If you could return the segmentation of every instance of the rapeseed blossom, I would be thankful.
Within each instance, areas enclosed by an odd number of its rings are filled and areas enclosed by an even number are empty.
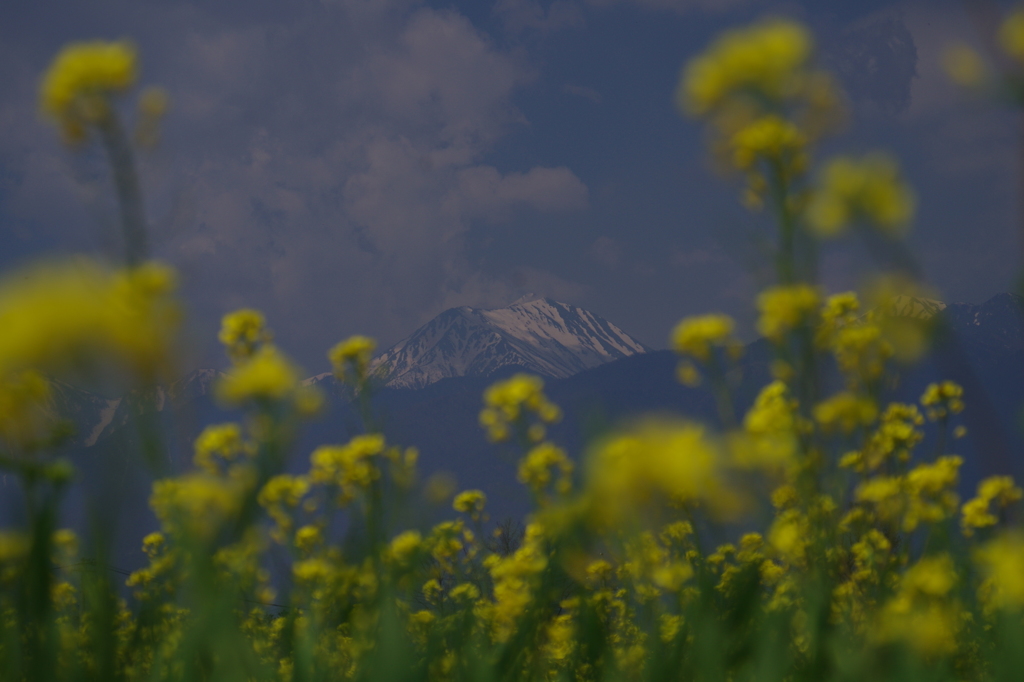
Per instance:
[[[772,287],[761,292],[757,298],[757,307],[760,314],[757,325],[758,331],[767,338],[776,343],[781,343],[787,334],[813,318],[820,305],[820,292],[814,287],[807,284],[797,284]]]
[[[5,380],[0,379],[0,445],[10,454],[31,452],[48,444],[58,432],[58,420],[49,405],[51,393],[49,382],[35,371],[28,370],[13,374]]]
[[[988,610],[1004,609],[1018,610],[1024,607],[1024,538],[1018,530],[997,537],[974,551],[974,560],[987,577],[980,587],[980,597]]]
[[[878,416],[878,408],[874,400],[867,396],[859,395],[847,391],[843,391],[828,398],[814,406],[813,412],[815,421],[826,431],[832,431],[838,428],[844,433],[848,434],[859,428],[871,425]]]
[[[489,387],[484,394],[485,408],[480,412],[479,423],[486,429],[491,440],[497,442],[508,440],[515,428],[523,429],[531,442],[538,442],[544,439],[544,425],[558,422],[561,418],[561,410],[543,394],[543,380],[536,376],[525,374],[517,374],[507,380],[500,381]],[[537,419],[531,424],[527,424],[531,413]]]
[[[909,461],[912,449],[924,438],[924,433],[918,428],[924,423],[924,419],[914,405],[899,403],[890,403],[879,419],[878,424],[859,450],[849,452],[840,459],[839,465],[860,473],[873,473],[884,467],[889,467]]]
[[[208,473],[216,475],[220,470],[216,457],[228,463],[242,454],[254,454],[255,444],[244,440],[240,425],[233,423],[207,426],[196,439],[194,446],[194,456],[193,461],[196,466]]]
[[[520,461],[517,474],[517,479],[531,489],[535,495],[542,496],[552,482],[552,471],[556,470],[560,473],[555,485],[556,492],[560,495],[565,495],[570,491],[572,483],[573,464],[562,449],[548,442],[543,442],[530,449],[524,458]]]
[[[778,164],[788,174],[798,174],[804,170],[808,161],[805,151],[807,140],[795,125],[775,115],[768,115],[758,119],[734,133],[730,141],[733,152],[732,162],[738,170],[751,171],[761,161]]]
[[[956,637],[962,626],[962,619],[957,603],[949,598],[959,579],[949,554],[941,554],[936,556],[923,558],[903,574],[897,592],[880,610],[873,634],[879,641],[904,641],[924,656],[931,657],[950,653],[956,649],[957,643]]]
[[[968,88],[975,88],[983,84],[989,75],[987,67],[981,56],[971,47],[963,43],[957,43],[947,48],[943,55],[943,66],[947,74],[955,84]]]
[[[335,377],[341,382],[350,381],[360,382],[365,381],[372,357],[376,347],[376,342],[369,337],[357,335],[337,344],[328,352],[328,357],[331,362]]]
[[[821,237],[833,237],[841,234],[852,224],[863,221],[887,235],[893,237],[905,235],[916,207],[914,195],[902,179],[897,163],[887,155],[877,153],[868,155],[859,160],[845,157],[835,159],[826,166],[821,175],[819,185],[807,209],[807,222],[812,231]]]
[[[707,362],[711,359],[712,347],[727,347],[732,348],[738,343],[734,336],[735,323],[730,316],[719,314],[686,317],[677,324],[672,333],[672,347],[677,353],[691,356],[703,362]]]
[[[253,309],[240,309],[224,315],[218,337],[220,342],[224,345],[229,358],[235,363],[239,363],[249,359],[262,347],[273,340],[273,334],[266,326],[266,321],[262,313]]]
[[[480,490],[467,490],[460,493],[454,498],[452,506],[455,511],[468,514],[475,520],[482,518],[483,511],[486,504],[486,494]]]
[[[739,501],[723,480],[722,459],[718,444],[711,438],[704,427],[686,421],[648,420],[606,439],[593,449],[588,461],[585,491],[588,497],[593,522],[600,527],[619,525],[648,512],[660,502],[681,505],[691,504],[705,506],[714,512],[728,517],[736,511]]]
[[[298,389],[300,376],[296,367],[274,346],[264,346],[242,364],[237,365],[217,384],[216,395],[227,405],[240,405],[250,401],[276,401],[284,399]]]
[[[949,419],[947,417],[961,413],[965,406],[963,399],[963,388],[954,382],[949,380],[938,383],[932,383],[927,386],[920,400],[921,404],[926,408],[926,414],[930,420],[935,421]]]
[[[962,506],[962,524],[964,535],[971,536],[976,529],[994,526],[999,522],[999,518],[991,512],[993,503],[995,503],[995,509],[1001,511],[1014,502],[1021,500],[1024,495],[1024,491],[1017,487],[1010,476],[993,476],[985,479],[978,484],[977,495]]]
[[[682,107],[695,115],[702,116],[717,112],[739,100],[778,102],[796,96],[805,85],[805,70],[813,48],[811,37],[804,27],[794,22],[783,20],[770,20],[745,29],[729,31],[721,37],[702,55],[687,65],[677,96]]]
[[[173,295],[176,285],[174,271],[159,263],[148,263],[128,270],[112,270],[93,260],[80,258],[61,262],[44,263],[15,271],[0,280],[0,327],[5,331],[0,337],[0,382],[12,372],[33,369],[49,376],[93,374],[102,367],[126,370],[143,380],[152,380],[171,370],[182,312]]]
[[[228,478],[201,473],[187,474],[179,478],[162,480],[154,483],[150,504],[166,532],[172,534],[184,534],[209,541],[214,538],[221,528],[236,517],[241,511],[244,498],[255,482],[251,470],[237,469],[234,476]]]
[[[785,382],[776,380],[762,388],[743,420],[743,433],[734,435],[729,441],[734,465],[742,469],[761,469],[771,472],[793,473],[799,464],[799,440],[801,435],[807,431],[809,426],[798,411],[798,403],[792,396]]]
[[[381,472],[377,463],[379,456],[385,452],[385,440],[381,434],[366,434],[354,438],[346,445],[320,446],[311,455],[310,478],[312,482],[335,486],[340,490],[339,503],[343,505],[352,501],[362,492],[366,491],[372,483],[380,478]]]
[[[136,51],[128,41],[112,42],[94,41],[69,44],[57,55],[43,79],[40,91],[40,105],[43,112],[54,118],[68,142],[77,143],[84,139],[88,126],[97,124],[109,115],[109,96],[123,92],[133,86],[137,77]]]

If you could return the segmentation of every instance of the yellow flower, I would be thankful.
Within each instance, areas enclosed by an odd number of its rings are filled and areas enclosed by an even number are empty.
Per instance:
[[[236,363],[244,361],[252,357],[258,349],[272,340],[273,336],[271,331],[266,328],[266,322],[262,313],[253,309],[240,309],[223,316],[221,328],[218,337],[220,341],[225,347],[229,357]]]
[[[0,442],[10,454],[30,452],[46,445],[58,431],[59,421],[50,407],[51,390],[49,382],[36,372],[29,370],[16,373],[6,378],[0,377]]]
[[[150,505],[166,531],[174,533],[183,532],[205,540],[213,538],[224,524],[236,517],[241,511],[244,497],[253,482],[249,477],[239,476],[227,479],[202,473],[192,473],[176,478],[154,482]]]
[[[707,362],[711,356],[711,350],[713,346],[721,346],[734,341],[733,335],[735,324],[731,317],[721,314],[709,314],[707,315],[687,317],[677,324],[672,333],[672,342],[673,350],[679,354],[690,355],[703,362]]]
[[[486,503],[486,496],[481,490],[466,490],[456,496],[453,502],[453,509],[458,512],[465,513],[472,515],[479,515],[483,510]]]
[[[150,559],[154,558],[159,554],[166,543],[165,536],[159,532],[151,532],[143,538],[142,546],[143,550]]]
[[[750,171],[761,160],[778,163],[789,173],[802,173],[807,161],[804,150],[808,141],[794,124],[775,115],[770,115],[759,118],[736,132],[730,140],[733,153],[732,162],[738,170]]]
[[[896,350],[891,342],[885,338],[882,327],[869,321],[856,321],[836,330],[831,339],[831,350],[839,368],[846,376],[848,385],[852,388],[870,386],[884,375],[887,360],[895,354]]]
[[[409,530],[401,533],[394,538],[390,543],[389,552],[390,556],[398,563],[406,563],[413,554],[418,551],[422,543],[422,537],[419,531]]]
[[[520,462],[517,475],[517,480],[526,485],[537,495],[542,495],[552,481],[551,470],[557,468],[560,473],[556,486],[557,492],[561,494],[567,494],[571,487],[571,478],[573,467],[566,454],[562,449],[548,442],[544,442],[532,448]]]
[[[996,502],[998,506],[1005,507],[1013,502],[1021,500],[1024,493],[1020,488],[1015,485],[1012,477],[1008,476],[994,476],[983,480],[978,486],[978,496]]]
[[[878,408],[875,402],[869,397],[845,391],[833,396],[815,405],[813,412],[815,420],[827,431],[833,430],[837,428],[847,434],[852,433],[856,428],[872,424],[878,416]]]
[[[534,598],[533,593],[535,582],[548,565],[547,552],[545,546],[543,530],[536,522],[527,525],[522,545],[508,558],[493,554],[489,564],[490,573],[494,584],[493,590],[494,602],[490,616],[493,639],[498,642],[507,642],[515,632],[520,616],[528,609]]]
[[[292,396],[299,392],[299,370],[274,345],[264,345],[253,355],[243,362],[237,365],[215,385],[215,394],[220,401],[228,405],[238,406],[253,401],[279,401]]]
[[[945,597],[955,586],[958,579],[951,557],[947,554],[922,558],[919,562],[907,570],[902,577],[900,585],[901,591],[915,595],[921,595],[931,597]]]
[[[992,526],[998,524],[998,517],[990,512],[990,506],[994,501],[997,509],[1001,509],[1022,498],[1024,491],[1017,487],[1010,476],[994,476],[984,480],[978,485],[977,496],[963,505],[962,510],[962,525],[965,536],[969,536],[973,534],[974,529]]]
[[[926,413],[931,421],[937,421],[962,412],[965,406],[962,399],[963,388],[954,382],[949,380],[939,383],[932,383],[927,386],[920,400],[921,404],[927,408]]]
[[[892,521],[899,519],[906,505],[904,498],[904,481],[902,477],[882,476],[877,476],[858,485],[855,491],[855,500],[872,504],[881,520]]]
[[[334,574],[335,570],[331,563],[326,559],[322,557],[315,557],[300,561],[296,561],[293,565],[292,572],[295,579],[299,584],[312,584],[324,582]]]
[[[744,29],[729,31],[717,40],[705,53],[690,61],[685,70],[678,94],[679,101],[684,109],[695,115],[703,116],[719,108],[731,97],[738,94],[778,101],[793,95],[799,89],[802,72],[811,54],[812,40],[805,28],[794,22],[783,20],[769,20]]]
[[[904,462],[909,461],[912,448],[923,439],[923,432],[916,428],[925,422],[914,404],[890,403],[881,418],[878,426],[861,449],[844,455],[840,462],[840,466],[862,473],[876,471],[887,463],[893,461]]]
[[[25,535],[16,531],[0,530],[0,563],[15,562],[20,560],[26,557],[30,548],[30,539]]]
[[[182,312],[172,296],[175,285],[174,270],[156,263],[147,263],[130,270],[112,271],[87,258],[40,264],[11,272],[0,283],[0,380],[16,371],[34,369],[48,376],[113,368],[127,370],[148,381],[169,369],[176,347],[176,336]]]
[[[107,96],[125,91],[134,84],[137,76],[136,52],[133,46],[126,41],[114,42],[93,41],[69,44],[58,53],[42,80],[40,91],[40,104],[42,111],[56,120],[70,143],[83,140],[87,125],[97,123],[110,112]]]
[[[865,287],[864,297],[867,304],[871,309],[867,316],[872,324],[880,327],[883,340],[889,344],[889,355],[906,364],[919,360],[927,350],[929,341],[929,332],[935,312],[944,306],[941,302],[934,300],[935,293],[908,277],[897,274],[883,274],[871,277]]]
[[[297,507],[310,488],[310,480],[304,476],[294,476],[287,474],[279,474],[269,479],[264,485],[257,495],[257,502],[268,511],[268,515],[275,521],[276,527],[270,534],[277,542],[284,543],[293,526],[291,510]]]
[[[517,374],[506,380],[497,382],[485,390],[484,397],[485,406],[479,416],[479,424],[486,429],[491,440],[497,442],[505,441],[512,433],[512,429],[517,426],[523,427],[530,413],[534,415],[540,422],[548,424],[558,422],[561,418],[561,411],[557,406],[550,402],[543,392],[543,380],[539,377],[526,374]]]
[[[354,499],[359,492],[367,489],[372,482],[380,478],[380,470],[375,462],[385,449],[385,440],[381,434],[367,434],[354,437],[347,445],[327,445],[316,448],[310,458],[311,462],[310,477],[313,482],[335,485],[341,489],[342,496],[340,502],[347,503]]]
[[[775,286],[758,294],[757,305],[760,315],[758,322],[758,331],[771,341],[778,343],[782,341],[787,333],[796,328],[810,318],[817,310],[820,304],[820,293],[816,288],[806,284]]]
[[[947,554],[923,558],[902,575],[897,592],[878,613],[876,626],[872,632],[872,636],[882,641],[905,641],[920,654],[928,657],[950,653],[955,650],[957,645],[956,637],[961,625],[961,618],[955,602],[948,598],[959,580],[953,563]]]
[[[479,598],[480,594],[479,589],[471,583],[462,583],[452,588],[449,595],[452,599],[459,600],[473,601]]]
[[[974,529],[987,527],[996,525],[999,519],[989,511],[990,500],[983,498],[979,496],[970,500],[963,505],[962,510],[962,517],[961,524],[963,528],[964,535],[969,536],[973,535]]]
[[[211,474],[217,474],[219,470],[217,463],[214,458],[218,456],[225,460],[234,460],[240,453],[252,454],[254,445],[243,440],[240,426],[236,422],[216,425],[208,425],[197,437],[194,446],[194,462],[197,467]]]
[[[793,399],[786,384],[781,381],[774,381],[762,389],[746,414],[743,422],[744,438],[732,438],[734,464],[742,469],[761,468],[772,470],[790,471],[797,462],[799,432],[807,428],[797,411],[797,401]]]
[[[819,185],[807,209],[808,226],[819,236],[832,237],[841,234],[852,222],[865,221],[889,236],[902,236],[906,231],[913,216],[915,205],[914,195],[901,178],[898,163],[887,155],[877,153],[866,156],[859,160],[843,157],[831,161],[822,172]]]
[[[724,516],[731,515],[739,504],[735,494],[725,486],[721,476],[718,445],[707,436],[704,427],[689,422],[655,419],[644,421],[625,431],[611,435],[592,449],[588,462],[586,490],[591,507],[592,521],[599,526],[607,524],[614,526],[647,509],[653,509],[659,500],[675,503],[699,503]]]
[[[357,335],[337,344],[329,351],[328,355],[333,367],[334,375],[341,381],[351,380],[356,381],[361,381],[365,380],[367,372],[373,353],[376,348],[376,342],[369,337]],[[354,369],[354,375],[350,375]]]
[[[322,542],[323,536],[321,528],[315,525],[307,525],[298,529],[295,534],[295,545],[299,550],[307,553],[311,552],[314,548]]]
[[[974,560],[984,572],[987,578],[981,589],[983,603],[990,609],[1019,609],[1024,606],[1024,536],[1017,532],[1002,535],[974,551]]]
[[[702,379],[700,372],[691,362],[685,361],[677,365],[676,376],[680,383],[688,387],[693,388],[700,386]]]
[[[956,43],[946,49],[943,55],[943,65],[947,74],[954,83],[961,86],[970,88],[977,87],[983,83],[987,76],[987,68],[982,58],[974,49],[963,43]]]
[[[768,534],[768,541],[782,559],[791,564],[799,564],[803,562],[807,547],[810,541],[808,520],[798,509],[788,509],[778,514],[774,521]]]

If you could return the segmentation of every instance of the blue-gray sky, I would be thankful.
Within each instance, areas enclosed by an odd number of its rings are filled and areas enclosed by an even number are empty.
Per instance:
[[[944,46],[957,39],[979,44],[960,2],[862,0],[462,0],[454,3],[410,0],[156,0],[61,2],[6,0],[0,33],[0,269],[55,252],[95,252],[115,259],[120,250],[107,169],[97,147],[70,154],[37,112],[37,81],[60,46],[71,40],[130,38],[139,46],[143,84],[163,85],[173,98],[160,150],[140,159],[155,254],[179,268],[193,328],[192,367],[220,364],[213,338],[222,313],[246,305],[264,310],[282,345],[312,373],[326,370],[325,349],[351,333],[370,334],[389,346],[449,306],[502,307],[527,291],[590,308],[657,349],[665,346],[672,324],[685,315],[722,309],[749,324],[757,282],[747,263],[756,253],[748,234],[765,226],[737,205],[738,186],[712,173],[701,126],[677,113],[672,98],[682,65],[725,28],[771,13],[797,17],[816,31],[820,60],[838,70],[849,95],[851,114],[847,130],[824,147],[823,154],[886,148],[900,157],[921,204],[911,241],[943,299],[976,302],[1012,288],[1018,264],[1018,117],[1011,111],[967,98],[946,80],[939,63]],[[826,250],[824,280],[832,290],[854,286],[865,262],[848,240]]]

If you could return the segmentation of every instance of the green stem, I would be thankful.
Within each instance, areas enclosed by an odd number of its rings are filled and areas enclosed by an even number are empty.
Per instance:
[[[780,284],[792,284],[795,280],[795,222],[794,217],[789,207],[789,184],[780,160],[773,158],[770,162],[771,187],[773,199],[779,220],[779,246],[777,254],[777,267]]]
[[[711,380],[712,390],[723,428],[727,430],[733,430],[737,425],[735,410],[724,371],[716,355],[713,351],[707,364]]]
[[[102,118],[97,127],[110,160],[120,208],[120,214],[125,250],[125,262],[128,267],[134,267],[140,264],[147,256],[146,226],[141,192],[131,146],[112,106],[108,115]]]

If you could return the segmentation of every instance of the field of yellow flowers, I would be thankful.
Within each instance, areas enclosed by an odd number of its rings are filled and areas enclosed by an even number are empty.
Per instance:
[[[242,309],[224,317],[220,337],[233,368],[217,386],[218,400],[239,410],[239,421],[207,427],[195,441],[193,470],[155,482],[150,500],[162,529],[139,540],[150,562],[126,579],[131,598],[106,572],[80,569],[80,541],[94,557],[104,549],[102,532],[82,540],[58,526],[58,506],[76,472],[60,452],[68,433],[46,408],[50,378],[96,379],[146,386],[172,375],[183,316],[172,268],[149,260],[133,149],[156,142],[168,97],[155,88],[140,93],[136,135],[129,136],[111,103],[137,83],[137,56],[128,43],[80,43],[62,50],[41,82],[41,105],[71,148],[98,140],[109,156],[121,211],[125,253],[120,269],[87,258],[41,262],[0,279],[0,467],[20,481],[28,524],[0,531],[0,678],[13,681],[140,680],[695,680],[739,682],[857,680],[1019,680],[1024,678],[1024,533],[1008,522],[1024,493],[1008,475],[986,478],[966,502],[957,494],[963,389],[950,381],[931,384],[916,404],[880,402],[892,364],[922,357],[939,322],[891,315],[899,296],[920,296],[927,288],[902,240],[914,217],[915,199],[895,160],[882,152],[817,162],[814,147],[843,123],[843,96],[831,75],[815,67],[812,35],[792,20],[769,19],[723,34],[684,68],[677,95],[681,110],[704,121],[715,164],[741,184],[744,204],[774,217],[776,283],[757,296],[758,330],[775,348],[772,377],[745,414],[735,413],[731,378],[744,350],[728,316],[712,314],[682,320],[673,332],[680,381],[713,391],[723,428],[661,415],[618,426],[572,457],[546,436],[561,414],[537,377],[517,375],[486,390],[479,422],[492,439],[520,445],[519,481],[532,493],[533,509],[521,528],[489,523],[485,491],[465,490],[454,496],[451,519],[426,530],[399,526],[418,488],[416,449],[386,442],[371,426],[347,443],[317,447],[303,475],[282,473],[298,431],[323,402],[280,348],[259,311]],[[828,293],[816,284],[816,250],[822,239],[864,238],[884,266],[863,293]],[[354,336],[328,351],[336,376],[363,402],[374,387],[373,340]],[[964,46],[950,50],[947,70],[958,83],[983,93],[1006,79]],[[1024,10],[1004,22],[998,41],[1007,58],[1024,64]],[[290,556],[286,576],[271,576],[269,552]],[[937,447],[927,454],[916,448],[931,430]],[[159,440],[150,438],[136,457],[150,457]],[[842,385],[826,387],[826,373],[838,371]],[[349,536],[338,543],[340,518]]]

